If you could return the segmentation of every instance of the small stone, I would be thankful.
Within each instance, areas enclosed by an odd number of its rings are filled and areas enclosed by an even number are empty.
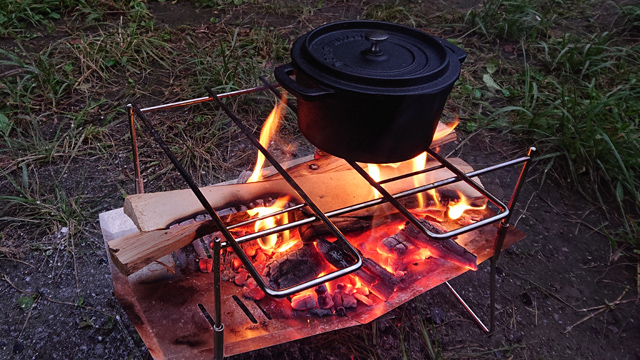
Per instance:
[[[433,308],[430,313],[430,317],[432,322],[437,325],[441,324],[445,321],[446,317],[446,312],[439,308]]]
[[[525,293],[521,293],[519,297],[523,304],[527,306],[531,306],[533,305],[533,301],[530,296],[527,292],[523,292]]]
[[[18,354],[19,354],[24,350],[24,346],[21,342],[17,341],[16,341],[13,346],[13,353],[17,355]]]

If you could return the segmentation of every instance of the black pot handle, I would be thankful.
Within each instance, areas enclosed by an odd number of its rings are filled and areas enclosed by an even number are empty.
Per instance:
[[[467,55],[466,52],[461,49],[457,46],[453,44],[448,41],[443,39],[441,43],[455,54],[456,58],[462,63],[466,60]]]
[[[307,88],[302,86],[292,79],[291,76],[295,70],[291,62],[277,67],[274,70],[274,74],[277,81],[291,94],[306,101],[316,101],[325,100],[333,95],[333,91],[319,87],[315,88]]]

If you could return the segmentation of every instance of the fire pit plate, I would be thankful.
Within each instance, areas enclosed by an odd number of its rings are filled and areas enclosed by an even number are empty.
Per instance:
[[[167,256],[149,265],[134,275],[125,278],[110,261],[115,295],[155,359],[211,359],[214,355],[213,329],[200,309],[200,304],[213,316],[214,306],[213,273],[203,273],[189,267],[175,267],[173,256]],[[410,266],[407,276],[403,279],[394,295],[386,302],[373,296],[374,304],[369,307],[359,303],[357,308],[347,311],[347,317],[333,315],[323,317],[307,316],[279,303],[289,300],[263,299],[257,303],[243,298],[239,287],[230,282],[222,282],[222,316],[225,336],[224,353],[229,356],[369,322],[436,286],[462,274],[468,270],[441,259],[429,258],[422,263]],[[476,255],[479,264],[493,255],[493,245],[497,226],[486,226],[472,232],[459,236],[457,242]],[[120,208],[100,214],[100,221],[105,243],[139,230]],[[504,249],[526,237],[524,233],[512,227],[508,231],[504,244]]]

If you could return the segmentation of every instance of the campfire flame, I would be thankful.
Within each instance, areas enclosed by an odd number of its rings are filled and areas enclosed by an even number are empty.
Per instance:
[[[271,214],[283,209],[289,200],[288,195],[277,199],[273,205],[267,207],[261,206],[247,210],[247,212],[251,217],[256,216],[260,217]],[[254,229],[256,232],[272,228],[276,226],[276,220],[280,220],[284,223],[288,223],[288,212],[280,215],[267,218],[263,220],[256,221]],[[260,247],[266,250],[272,250],[276,245],[278,238],[278,234],[276,233],[258,239],[258,243]],[[282,232],[282,239],[285,244],[289,241],[289,231],[287,230]]]
[[[427,154],[428,153],[424,152],[411,160],[412,166],[412,171],[417,171],[425,169],[427,160]],[[421,193],[417,195],[418,203],[418,207],[421,208],[425,207],[425,194]],[[418,187],[420,185],[417,177],[413,177],[414,186]],[[430,191],[434,191],[433,194],[435,194],[435,188]]]
[[[440,139],[446,136],[455,130],[459,122],[459,118],[456,114],[456,116],[452,122],[444,124],[445,123],[439,123],[439,125],[436,130],[434,134],[433,141],[439,140]],[[444,126],[439,126],[442,124]]]
[[[367,164],[367,172],[376,182],[380,182],[381,180],[380,167],[376,164]],[[373,198],[379,198],[381,194],[374,188],[373,189]]]
[[[401,174],[409,168],[412,172],[423,170],[427,167],[427,153],[425,152],[412,159],[404,162],[389,164],[367,164],[366,168],[369,175],[375,180],[379,182],[384,178],[389,178]],[[437,209],[446,210],[448,217],[453,220],[459,219],[466,210],[471,209],[475,209],[479,210],[484,209],[486,205],[482,207],[475,207],[471,205],[469,200],[460,192],[458,191],[459,201],[454,204],[441,203],[439,196],[435,188],[427,191],[433,198],[435,204],[427,204],[425,194],[421,193],[417,195],[418,205],[415,211],[419,212],[425,209]],[[453,122],[446,124],[439,125],[434,135],[433,141],[438,140],[448,135],[455,129],[459,122],[459,118],[457,116]],[[414,186],[420,186],[420,176],[418,175],[413,177]],[[374,189],[374,198],[380,197],[378,191]]]
[[[448,217],[455,220],[461,217],[464,212],[468,209],[476,209],[481,210],[486,208],[486,204],[480,207],[476,207],[472,206],[468,198],[461,192],[457,190],[459,200],[457,203],[448,206],[448,212],[447,210]]]
[[[259,141],[263,147],[267,148],[278,127],[279,124],[286,110],[286,97],[283,95],[279,102],[275,106],[267,118],[261,130]],[[265,159],[264,155],[259,150],[258,152],[255,167],[253,173],[247,181],[249,183],[258,181],[262,179],[262,170]]]

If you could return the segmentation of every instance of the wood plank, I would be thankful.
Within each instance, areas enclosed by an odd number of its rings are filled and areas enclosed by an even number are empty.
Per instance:
[[[204,209],[190,189],[184,189],[157,193],[134,194],[126,197],[123,209],[141,231],[163,229],[176,220],[189,218]],[[296,178],[296,181],[322,211],[330,211],[363,202],[372,198],[373,190],[365,180],[352,169],[343,171],[316,174]],[[203,187],[201,190],[213,208],[220,209],[236,204],[245,204],[264,197],[289,194],[294,202],[301,201],[286,182],[281,179],[243,184],[233,184]],[[393,194],[415,187],[455,176],[444,168],[416,177],[417,184],[410,178],[387,184],[384,187]],[[469,198],[479,198],[479,193],[465,183],[460,182],[446,187],[446,189],[460,191]],[[447,159],[463,171],[468,172],[474,169],[459,158]]]

